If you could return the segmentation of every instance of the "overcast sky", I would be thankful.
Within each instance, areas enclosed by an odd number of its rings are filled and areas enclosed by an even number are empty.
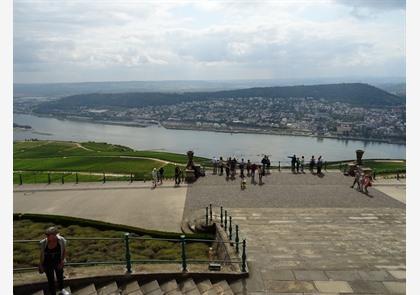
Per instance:
[[[272,79],[359,76],[370,77],[405,76],[405,0],[345,0],[269,1],[247,2],[189,1],[166,2],[152,1],[75,1],[49,1],[45,0],[29,1],[14,0],[14,82],[72,82],[95,81],[154,80]]]

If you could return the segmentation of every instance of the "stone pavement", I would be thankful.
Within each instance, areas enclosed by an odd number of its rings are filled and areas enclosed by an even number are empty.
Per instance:
[[[304,175],[296,175],[286,172],[272,174],[266,178],[263,186],[249,186],[245,191],[241,191],[237,180],[227,182],[220,176],[206,176],[188,188],[184,216],[211,203],[215,206],[214,212],[219,213],[216,206],[223,205],[235,223],[239,224],[241,238],[247,238],[250,278],[245,281],[250,294],[405,294],[405,205],[381,192],[371,188],[369,197],[350,188],[353,179],[337,173],[328,173],[322,178],[308,174]]]
[[[165,231],[180,232],[180,224],[182,219],[187,187],[183,186],[175,188],[169,183],[152,190],[150,183],[135,183],[131,184],[126,183],[108,183],[104,184],[92,183],[87,183],[56,185],[27,185],[15,187],[13,211],[17,213],[38,213],[64,215],[99,220],[118,224],[122,224],[144,228]]]

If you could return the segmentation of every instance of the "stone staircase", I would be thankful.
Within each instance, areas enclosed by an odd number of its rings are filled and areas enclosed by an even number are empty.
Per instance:
[[[246,294],[244,279],[239,279],[229,282],[225,280],[195,279],[189,278],[188,279],[176,280],[175,279],[159,282],[156,279],[145,283],[140,283],[136,280],[123,284],[119,285],[114,281],[101,286],[97,286],[94,284],[90,284],[84,287],[77,289],[71,291],[69,287],[65,288],[73,295],[183,295],[235,295]],[[46,295],[43,290],[31,294],[34,295]]]

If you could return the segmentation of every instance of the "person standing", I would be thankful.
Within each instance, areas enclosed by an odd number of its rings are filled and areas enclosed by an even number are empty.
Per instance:
[[[293,157],[289,156],[288,158],[291,158],[291,165],[292,173],[295,173],[296,157],[296,155],[291,156]]]
[[[159,170],[159,174],[160,184],[163,184],[164,173],[164,169],[162,166]]]
[[[315,166],[315,159],[313,154],[312,156],[309,164],[310,171],[313,175],[313,170]]]
[[[270,169],[271,163],[269,158],[267,155],[266,160],[266,170],[267,174],[270,174]]]
[[[301,168],[301,172],[304,173],[304,167],[305,161],[304,156],[302,156],[300,162]]]
[[[218,175],[222,176],[223,174],[223,170],[224,166],[223,159],[224,158],[220,157],[219,161],[218,165],[219,163],[220,174]]]
[[[227,164],[226,162],[226,168],[225,166],[226,174],[226,180],[229,180],[230,174],[230,161],[231,163],[230,159]]]
[[[218,167],[217,162],[217,158],[215,157],[214,156],[212,160],[213,168],[213,175],[216,175],[217,173],[217,165]]]
[[[255,181],[255,175],[257,167],[257,166],[254,162],[251,166],[251,183],[253,184],[257,183]]]
[[[246,166],[247,173],[247,177],[249,177],[250,176],[251,164],[250,160],[248,159]]]
[[[261,161],[262,167],[262,175],[265,175],[266,165],[266,156],[264,155]]]
[[[152,173],[152,182],[153,188],[156,188],[158,179],[158,173],[156,168],[153,168]]]
[[[175,168],[175,186],[179,186],[180,182],[180,177],[181,173],[180,169],[178,165],[176,165]]]
[[[242,159],[239,165],[240,173],[240,178],[244,178],[245,177],[244,172],[245,166],[244,159]]]
[[[46,238],[40,241],[40,255],[39,272],[46,274],[48,282],[48,286],[50,294],[56,295],[56,285],[55,283],[54,272],[57,279],[58,287],[62,295],[69,295],[70,293],[64,289],[64,276],[63,274],[64,270],[64,266],[66,255],[66,241],[58,232],[57,227],[49,227],[45,232]]]
[[[317,161],[317,174],[321,174],[322,164],[322,156],[319,156],[318,160]]]
[[[263,177],[263,172],[261,164],[260,166],[259,164],[258,169],[259,185],[262,185],[263,183],[262,179]]]
[[[296,172],[299,173],[300,171],[300,160],[298,156],[296,159]]]

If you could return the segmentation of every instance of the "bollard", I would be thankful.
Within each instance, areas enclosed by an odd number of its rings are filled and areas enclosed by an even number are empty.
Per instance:
[[[227,231],[227,210],[225,210],[224,225],[225,231]]]
[[[213,219],[212,212],[212,204],[209,205],[210,209],[210,221],[211,223]]]
[[[238,225],[234,226],[237,228],[235,228],[236,232],[235,243],[235,247],[236,253],[239,253],[239,227]]]
[[[106,181],[105,173],[103,173],[103,183],[107,182]]]
[[[77,185],[79,181],[78,178],[78,173],[76,171],[76,183]]]
[[[64,175],[62,175],[61,179],[61,183],[64,184]]]
[[[48,172],[48,184],[51,184],[50,172],[49,174]]]
[[[220,219],[221,227],[223,227],[223,208],[221,205],[220,209],[221,213],[220,215]]]
[[[179,236],[181,237],[181,242],[182,258],[182,271],[185,272],[187,271],[186,255],[185,248],[185,235],[183,235]]]
[[[209,222],[209,221],[208,206],[207,208],[206,206],[206,215],[205,213],[206,221],[206,226],[208,226]]]
[[[242,259],[242,272],[246,272],[246,241],[244,238],[243,243]]]
[[[19,174],[19,185],[22,185],[23,183],[22,174]]]
[[[229,216],[229,239],[231,242],[232,238],[232,216]]]
[[[131,273],[132,272],[131,267],[131,258],[129,246],[129,233],[125,233],[125,249],[126,267],[126,271],[127,273]]]

